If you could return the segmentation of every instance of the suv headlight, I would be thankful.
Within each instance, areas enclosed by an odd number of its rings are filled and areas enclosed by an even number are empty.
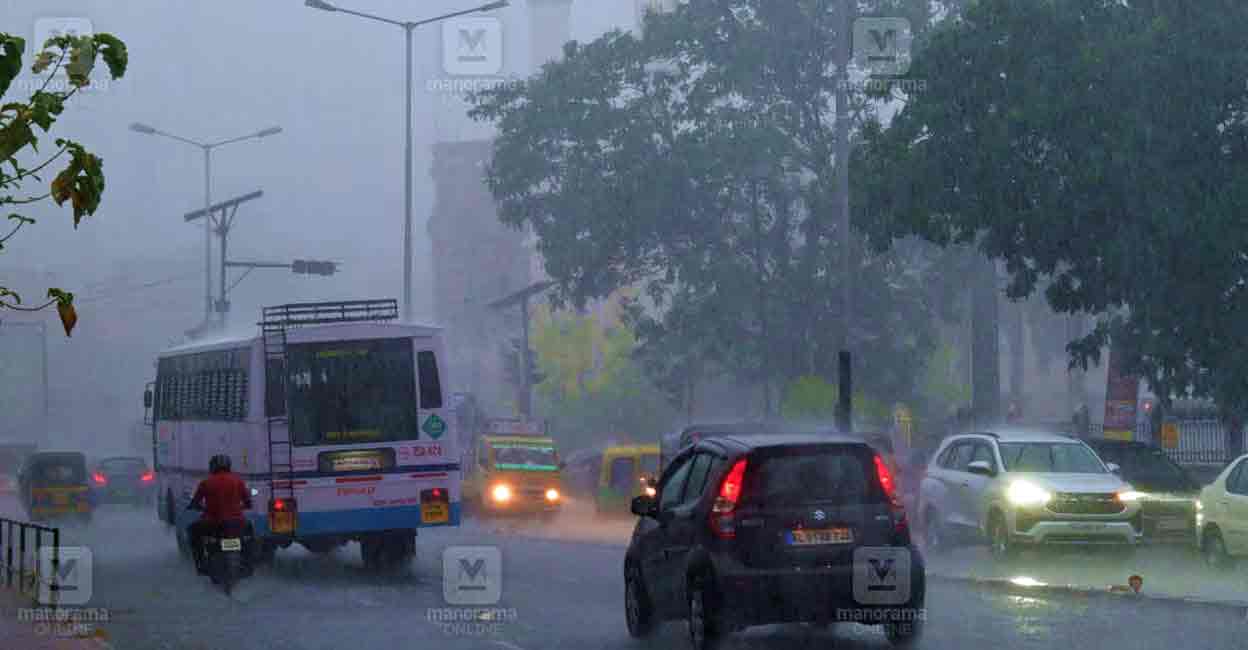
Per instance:
[[[1019,480],[1011,484],[1008,489],[1006,494],[1007,498],[1013,505],[1020,506],[1025,506],[1042,505],[1048,503],[1052,498],[1052,494],[1036,485],[1027,481]]]

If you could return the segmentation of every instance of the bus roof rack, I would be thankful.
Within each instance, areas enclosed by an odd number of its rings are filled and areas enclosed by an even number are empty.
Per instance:
[[[294,303],[263,308],[261,327],[289,327],[303,325],[396,320],[398,316],[397,299],[379,299],[377,300],[365,300],[307,303]]]

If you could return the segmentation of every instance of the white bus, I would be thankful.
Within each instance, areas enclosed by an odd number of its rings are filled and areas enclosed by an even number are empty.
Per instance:
[[[198,482],[207,476],[209,458],[218,453],[230,454],[234,468],[253,492],[253,509],[246,514],[256,531],[258,560],[268,561],[276,549],[296,542],[314,552],[326,553],[350,541],[359,541],[365,565],[375,568],[399,566],[414,553],[417,529],[428,526],[458,526],[460,519],[460,453],[445,381],[445,352],[439,327],[397,323],[397,304],[393,299],[284,305],[264,309],[259,333],[254,337],[189,344],[160,354],[151,398],[154,452],[160,518],[176,527],[179,546],[187,551],[187,527],[199,514],[185,510]]]

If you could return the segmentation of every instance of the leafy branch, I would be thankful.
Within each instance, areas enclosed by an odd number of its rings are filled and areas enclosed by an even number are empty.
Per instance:
[[[123,77],[129,60],[124,43],[108,33],[86,36],[59,36],[48,39],[36,55],[30,69],[33,75],[45,75],[43,83],[27,100],[0,104],[0,191],[0,207],[34,204],[49,198],[59,206],[70,205],[74,228],[98,209],[105,186],[101,159],[76,142],[60,138],[55,140],[58,151],[31,168],[24,168],[17,159],[24,150],[38,153],[39,133],[48,133],[64,110],[68,100],[91,83],[91,75],[98,61],[103,60],[111,79]],[[33,312],[55,305],[68,337],[77,321],[72,293],[56,288],[47,289],[48,301],[38,306],[23,307],[20,294],[0,284],[0,309]],[[0,98],[6,94],[21,71],[25,39],[0,32]],[[16,196],[25,180],[39,180],[43,170],[67,154],[69,159],[52,180],[47,192],[23,197]],[[30,218],[14,212],[7,217],[17,224],[0,239],[0,250],[24,226],[35,222]],[[68,78],[68,90],[48,91],[51,81],[62,69]]]

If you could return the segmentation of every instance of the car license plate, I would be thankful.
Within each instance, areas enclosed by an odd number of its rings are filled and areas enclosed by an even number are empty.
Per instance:
[[[276,534],[293,534],[296,525],[294,512],[272,512],[270,516],[270,530]]]
[[[235,538],[221,539],[221,547],[222,551],[241,551],[241,539]]]
[[[429,523],[445,523],[449,521],[449,514],[446,504],[438,503],[432,503],[428,504],[422,504],[421,509],[422,522]]]
[[[801,529],[791,531],[789,541],[791,545],[800,546],[836,544],[847,544],[853,542],[853,532],[848,528],[813,529]]]

